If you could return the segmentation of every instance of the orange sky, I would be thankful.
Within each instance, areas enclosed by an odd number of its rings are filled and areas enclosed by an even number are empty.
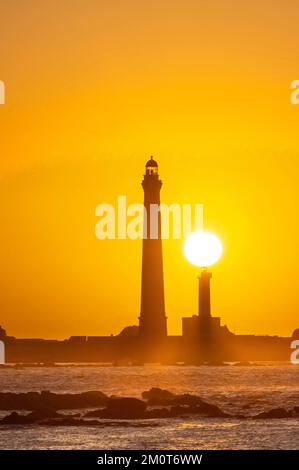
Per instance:
[[[299,41],[299,5],[297,0],[251,0],[239,2],[230,0],[141,1],[125,0],[12,0],[0,3],[0,78],[6,85],[6,104],[0,107],[0,207],[1,221],[0,244],[0,322],[12,336],[65,338],[73,334],[115,334],[128,324],[137,324],[140,297],[141,241],[100,241],[95,238],[95,207],[102,202],[115,203],[118,195],[126,194],[129,202],[142,202],[141,180],[148,155],[155,155],[163,185],[161,197],[165,203],[204,203],[205,228],[217,233],[224,244],[224,256],[213,269],[212,309],[234,332],[290,335],[299,324],[298,247],[299,107],[290,104],[290,83],[299,77],[298,63]],[[165,291],[169,333],[181,333],[181,317],[197,313],[197,270],[186,262],[182,250],[182,241],[164,241]]]

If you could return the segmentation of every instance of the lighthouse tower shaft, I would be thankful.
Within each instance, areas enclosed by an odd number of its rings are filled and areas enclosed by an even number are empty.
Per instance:
[[[160,192],[162,184],[159,178],[158,171],[158,165],[152,157],[146,164],[146,170],[142,184],[144,192],[144,205],[145,209],[144,220],[144,230],[142,260],[141,304],[141,310],[139,320],[139,335],[145,339],[153,341],[165,338],[167,335],[167,319],[165,313],[163,267],[161,230],[161,214],[157,209],[160,204]]]
[[[200,320],[207,321],[211,320],[211,312],[210,289],[210,281],[212,274],[206,270],[203,270],[200,277],[198,279],[199,283],[199,287],[198,294],[199,292],[198,305],[198,313]]]

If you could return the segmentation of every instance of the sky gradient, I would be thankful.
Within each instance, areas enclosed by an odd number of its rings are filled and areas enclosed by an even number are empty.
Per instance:
[[[161,196],[164,203],[204,203],[205,228],[218,234],[224,245],[224,256],[212,269],[212,310],[233,332],[290,335],[299,324],[298,249],[299,106],[290,103],[290,83],[299,77],[298,62],[299,40],[299,5],[297,1],[253,0],[240,2],[225,0],[146,1],[120,0],[103,1],[91,0],[0,0],[0,78],[6,84],[6,104],[0,107],[0,207],[1,221],[0,244],[0,322],[9,334],[21,337],[63,338],[77,334],[96,335],[118,333],[124,326],[136,324],[140,307],[141,240],[98,241],[95,236],[95,208],[101,202],[116,204],[117,195],[127,195],[128,203],[143,202],[141,183],[146,160],[153,154],[159,163],[159,171],[163,184]],[[183,240],[163,241],[166,309],[170,334],[181,334],[181,318],[197,312],[197,269],[188,264],[183,254]]]

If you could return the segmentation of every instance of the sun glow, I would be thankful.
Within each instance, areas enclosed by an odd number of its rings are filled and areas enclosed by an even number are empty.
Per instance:
[[[207,267],[212,265],[218,261],[221,256],[223,250],[221,242],[217,236],[211,233],[203,231],[193,233],[189,236],[185,242],[184,247],[184,252],[187,259],[190,263],[196,266],[201,267]]]

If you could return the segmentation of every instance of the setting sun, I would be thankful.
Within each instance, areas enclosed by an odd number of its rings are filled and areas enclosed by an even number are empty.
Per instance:
[[[222,252],[222,245],[220,241],[217,236],[211,233],[202,231],[193,233],[189,236],[184,245],[184,252],[187,259],[190,263],[196,266],[201,267],[206,267],[210,266],[218,261],[221,256]]]

